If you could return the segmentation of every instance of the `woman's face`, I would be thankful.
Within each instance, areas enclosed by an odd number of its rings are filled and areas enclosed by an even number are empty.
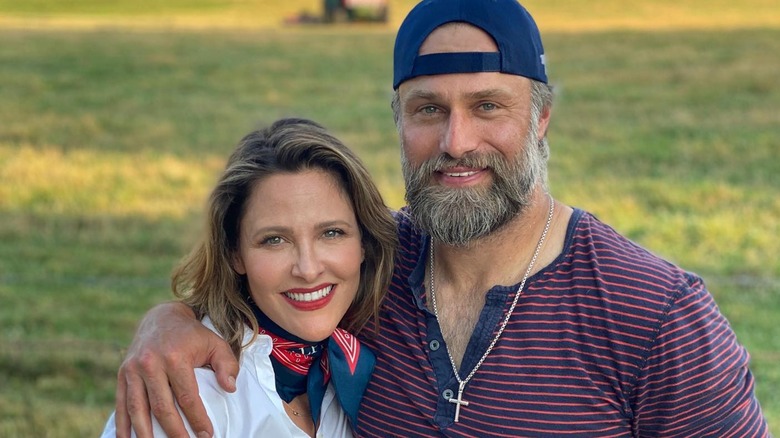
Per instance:
[[[361,264],[364,256],[358,223],[348,196],[341,188],[335,177],[326,171],[312,169],[299,172],[274,174],[256,183],[248,199],[240,226],[239,248],[234,267],[238,273],[247,275],[251,296],[260,309],[274,322],[292,334],[308,341],[320,341],[331,335],[354,299],[359,285]]]

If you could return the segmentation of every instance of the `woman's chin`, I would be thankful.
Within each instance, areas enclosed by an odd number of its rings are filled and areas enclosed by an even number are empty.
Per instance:
[[[290,332],[294,335],[300,338],[309,342],[320,342],[330,337],[337,327],[328,325],[330,326],[318,327],[311,326],[301,330],[297,330],[297,332]]]

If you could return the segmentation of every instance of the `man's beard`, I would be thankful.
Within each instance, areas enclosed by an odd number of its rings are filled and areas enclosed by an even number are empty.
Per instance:
[[[530,204],[534,187],[543,173],[545,161],[540,151],[536,125],[532,121],[523,147],[510,162],[497,153],[485,154],[469,154],[460,159],[454,159],[445,153],[426,161],[414,169],[402,151],[402,167],[406,188],[406,199],[413,219],[417,225],[434,239],[448,245],[465,246],[474,240],[486,236],[510,222]],[[489,187],[452,188],[436,184],[433,179],[435,171],[455,166],[478,169],[485,168],[492,170],[493,180]]]

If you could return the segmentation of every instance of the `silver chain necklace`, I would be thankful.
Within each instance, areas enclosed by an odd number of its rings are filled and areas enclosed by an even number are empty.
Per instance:
[[[527,280],[531,273],[550,228],[554,210],[554,203],[553,198],[549,196],[550,207],[546,223],[528,267],[515,294],[513,301],[498,331],[485,352],[465,379],[461,379],[455,362],[445,342],[445,346],[455,377],[459,384],[458,394],[457,399],[451,396],[447,401],[456,405],[454,421],[458,423],[461,406],[468,406],[469,402],[462,400],[462,395],[466,385],[472,378],[478,369],[486,359],[503,333],[514,310]],[[434,284],[434,243],[431,238],[429,253],[430,253],[430,294],[435,317],[438,323],[439,319]]]

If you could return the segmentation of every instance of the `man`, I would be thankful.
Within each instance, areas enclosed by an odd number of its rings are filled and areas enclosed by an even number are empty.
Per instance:
[[[699,278],[648,253],[587,213],[557,203],[547,194],[546,168],[551,100],[540,37],[532,17],[514,0],[425,0],[411,11],[398,32],[394,56],[394,110],[402,147],[402,160],[409,207],[398,213],[400,248],[393,282],[383,305],[379,333],[366,339],[378,354],[375,372],[361,406],[358,431],[362,436],[502,436],[591,437],[674,436],[761,437],[769,434],[753,391],[747,356]],[[141,437],[149,430],[149,407],[173,437],[184,432],[167,380],[194,430],[212,431],[193,386],[192,367],[210,364],[226,389],[237,368],[228,349],[202,330],[188,309],[169,303],[148,314],[119,376],[117,424],[128,432],[130,419]]]

